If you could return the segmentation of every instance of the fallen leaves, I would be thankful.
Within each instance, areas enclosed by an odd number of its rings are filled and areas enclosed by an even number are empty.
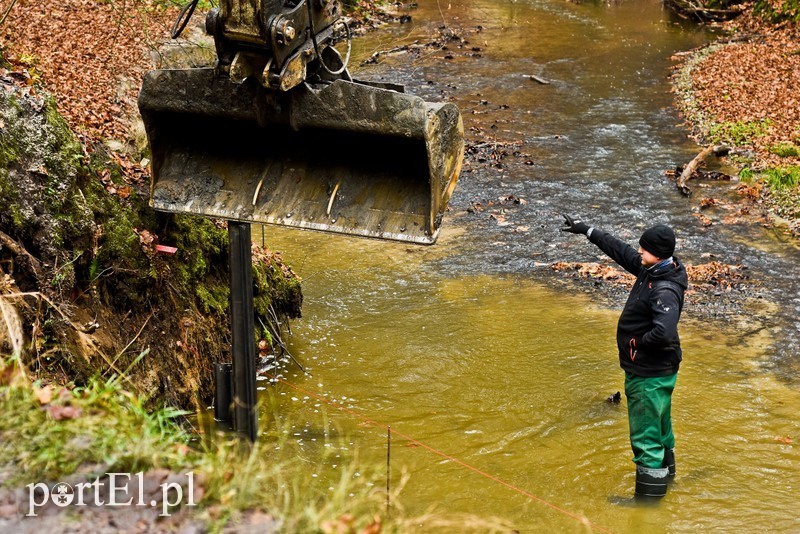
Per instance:
[[[732,37],[727,43],[718,43],[700,53],[675,54],[676,59],[690,79],[689,85],[676,84],[677,93],[683,93],[678,102],[702,142],[726,140],[735,144],[730,162],[758,173],[768,168],[790,167],[800,165],[797,148],[800,144],[800,93],[796,90],[800,83],[800,56],[797,44],[800,40],[800,24],[771,24],[753,13],[752,5],[745,4],[746,10],[736,21],[722,25]],[[800,200],[800,186],[777,194],[773,190],[759,191],[758,186],[741,184],[740,194],[751,201],[763,202],[762,211],[770,210],[781,215],[794,235],[800,236],[800,212],[791,208]],[[706,225],[710,224],[708,218],[698,217]],[[794,150],[779,150],[778,147],[788,147]]]
[[[686,268],[690,283],[695,291],[704,289],[712,291],[730,291],[731,289],[738,288],[748,279],[747,271],[747,267],[740,265],[732,265],[714,261],[712,261],[704,264],[694,265],[687,265]]]
[[[26,66],[26,79],[20,81],[34,85],[34,74],[55,97],[58,111],[65,117],[73,130],[87,140],[125,140],[131,137],[131,121],[137,113],[136,100],[141,75],[149,64],[148,52],[155,50],[166,37],[177,10],[159,8],[153,0],[120,5],[116,2],[93,2],[82,0],[65,0],[57,2],[43,2],[32,0],[18,0],[11,10],[5,24],[0,29],[0,46],[8,50],[11,62]]]
[[[55,389],[51,384],[40,388],[34,388],[34,396],[42,406],[42,408],[50,417],[56,421],[68,419],[75,419],[81,416],[82,412],[82,408],[71,405],[72,394],[69,389],[62,387],[54,398]]]
[[[714,261],[708,263],[693,265],[685,265],[689,281],[690,287],[686,294],[701,292],[726,292],[736,289],[741,289],[743,285],[749,278],[746,267],[741,265],[732,265]],[[625,287],[631,288],[636,278],[613,263],[579,262],[557,262],[550,265],[553,271],[561,273],[576,273],[579,277],[593,281],[597,283],[606,282]]]
[[[730,44],[719,48],[698,65],[694,77],[694,89],[698,105],[719,123],[746,123],[767,120],[768,127],[764,135],[753,135],[750,140],[756,151],[755,167],[762,167],[800,163],[800,157],[780,157],[770,152],[769,148],[780,143],[794,143],[798,136],[797,128],[800,123],[800,96],[796,90],[800,83],[800,56],[789,53],[798,36],[793,31],[773,32],[761,27],[760,32],[769,32],[760,36],[758,40]]]
[[[44,387],[34,389],[34,394],[38,401],[43,405],[49,404],[51,402],[54,389],[53,387],[48,385]]]
[[[45,407],[45,412],[56,421],[60,421],[66,419],[75,419],[81,416],[82,411],[81,408],[68,405],[58,405],[52,404]]]
[[[763,187],[761,183],[753,184],[747,184],[741,183],[736,188],[736,192],[740,195],[750,200],[755,201],[759,200],[761,197],[761,191]]]
[[[763,201],[763,184],[759,182],[753,183],[741,183],[723,188],[715,187],[713,194],[723,196],[725,200],[716,196],[706,196],[701,198],[692,214],[702,226],[709,227],[717,223],[728,225],[757,222],[769,227],[771,225],[766,207]],[[710,185],[703,183],[699,187],[707,187]],[[717,182],[720,184],[729,182]]]
[[[713,224],[713,220],[709,217],[704,214],[700,213],[693,213],[692,215],[699,220],[702,226],[707,227],[712,226]]]
[[[523,206],[528,204],[528,201],[514,195],[503,195],[494,200],[472,201],[466,212],[473,213],[482,213],[489,210],[489,219],[495,221],[499,227],[507,227],[512,225],[512,222],[506,217],[511,216],[507,209],[517,206]],[[514,232],[520,233],[524,233],[529,230],[529,226],[515,226]]]
[[[599,281],[612,281],[632,288],[635,277],[624,271],[613,264],[602,264],[594,262],[580,263],[582,262],[558,262],[551,265],[551,269],[557,272],[572,271],[577,272],[580,277]]]
[[[146,229],[140,230],[134,228],[134,232],[138,235],[140,244],[142,251],[148,254],[151,254],[155,252],[158,241],[158,237]]]
[[[505,167],[503,160],[510,156],[515,157],[530,157],[518,149],[524,144],[520,141],[489,141],[476,143],[468,142],[465,148],[465,157],[481,164],[486,164],[497,169],[501,169]],[[475,127],[471,127],[469,131],[479,137],[483,137],[485,134],[482,129]]]

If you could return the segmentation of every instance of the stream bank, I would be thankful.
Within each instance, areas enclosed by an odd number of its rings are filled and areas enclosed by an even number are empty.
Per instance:
[[[710,168],[723,170],[734,176],[734,185],[745,206],[741,215],[786,232],[792,238],[787,245],[797,247],[800,236],[800,102],[796,89],[800,81],[800,57],[797,53],[800,31],[797,15],[790,3],[776,3],[764,0],[741,7],[741,14],[734,19],[717,25],[723,33],[718,39],[698,49],[677,53],[673,84],[677,104],[694,139],[701,145],[726,144],[731,150],[716,161],[710,162]],[[707,194],[716,190],[712,187],[702,192],[697,207],[704,224],[726,224],[720,214],[729,208],[718,209],[723,203]]]
[[[383,65],[387,76],[408,84],[414,93],[457,100],[469,122],[474,150],[482,153],[459,183],[439,246],[424,250],[387,244],[272,232],[268,237],[305,276],[305,320],[293,326],[292,350],[314,375],[291,375],[292,382],[342,403],[343,408],[380,420],[556,504],[618,531],[794,528],[794,493],[785,483],[785,472],[796,473],[797,391],[775,380],[773,346],[797,355],[796,335],[781,345],[784,327],[796,318],[797,281],[786,276],[796,264],[769,232],[747,223],[702,227],[690,213],[691,204],[676,193],[662,171],[691,158],[697,149],[678,126],[664,78],[671,53],[701,44],[707,36],[663,22],[655,1],[611,4],[456,2],[443,14],[433,2],[424,3],[414,28],[429,37],[445,15],[452,31],[459,16],[465,29],[483,25],[482,31],[448,33],[463,37],[422,52],[407,65]],[[686,256],[693,264],[743,265],[747,284],[764,284],[753,301],[769,303],[753,317],[762,324],[738,332],[724,323],[747,314],[740,286],[706,293],[713,325],[687,317],[685,327],[686,359],[674,407],[682,453],[680,479],[658,510],[621,509],[608,503],[608,495],[629,495],[633,485],[623,406],[605,401],[621,384],[611,340],[617,314],[601,298],[618,305],[625,288],[593,279],[577,284],[551,270],[555,263],[594,260],[590,245],[559,233],[561,211],[576,212],[633,242],[654,217],[678,226]],[[338,457],[359,448],[365,463],[386,461],[386,434],[325,413],[317,399],[277,385],[263,389],[269,423],[288,421],[280,430],[305,465],[297,486],[317,485],[328,496],[327,481],[359,475],[379,487],[383,476],[348,472]],[[520,528],[580,531],[583,525],[471,476],[450,461],[427,457],[423,448],[401,440],[392,451],[395,473],[413,474],[406,489],[415,511],[426,512],[433,501],[448,509],[502,514]],[[551,82],[547,86],[531,80],[529,72]]]
[[[46,382],[83,384],[94,375],[126,375],[130,383],[154,402],[164,402],[195,409],[206,406],[213,395],[213,363],[228,359],[227,310],[228,304],[227,233],[224,226],[202,218],[157,214],[147,207],[146,177],[127,178],[121,160],[98,143],[85,149],[56,110],[54,99],[29,82],[26,72],[7,68],[0,70],[0,124],[2,128],[0,178],[0,258],[2,262],[0,297],[20,313],[19,333],[2,339],[21,338],[3,346],[10,353],[21,351],[33,374]],[[257,246],[254,268],[256,314],[267,324],[277,317],[299,317],[302,298],[299,280],[279,256]],[[260,332],[268,344],[273,342],[269,333]]]

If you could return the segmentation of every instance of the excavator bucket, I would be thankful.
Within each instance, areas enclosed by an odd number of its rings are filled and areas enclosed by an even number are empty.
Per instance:
[[[463,154],[463,126],[458,109],[452,104],[435,104],[395,90],[343,79],[314,85],[304,82],[288,91],[271,90],[250,79],[238,84],[210,69],[152,70],[145,75],[138,102],[152,151],[151,205],[157,210],[201,215],[253,223],[263,223],[432,245],[437,237],[442,216],[458,178]]]

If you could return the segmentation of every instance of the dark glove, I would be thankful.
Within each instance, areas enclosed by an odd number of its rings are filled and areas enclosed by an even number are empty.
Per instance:
[[[569,232],[576,234],[587,234],[590,227],[586,224],[580,221],[581,220],[576,221],[568,215],[562,214],[565,220],[562,228],[561,226],[561,231]]]

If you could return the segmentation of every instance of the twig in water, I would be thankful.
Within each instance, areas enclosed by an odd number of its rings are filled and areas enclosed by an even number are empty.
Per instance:
[[[545,85],[549,85],[550,83],[551,82],[547,80],[542,78],[535,75],[529,75],[529,78],[534,81],[540,84]]]
[[[390,507],[390,485],[391,475],[390,462],[391,440],[391,427],[387,425],[387,469],[386,492],[387,493],[386,500],[386,513],[388,518]]]
[[[437,6],[445,29],[447,29],[447,25],[442,9],[440,4],[440,0],[437,0]]]
[[[264,328],[272,335],[274,340],[284,353],[288,355],[291,360],[297,365],[304,374],[309,374],[291,353],[286,345],[283,341],[278,330],[277,326],[280,322],[272,306],[268,306],[268,310],[275,324],[275,329],[270,328],[259,318],[259,320]]]

